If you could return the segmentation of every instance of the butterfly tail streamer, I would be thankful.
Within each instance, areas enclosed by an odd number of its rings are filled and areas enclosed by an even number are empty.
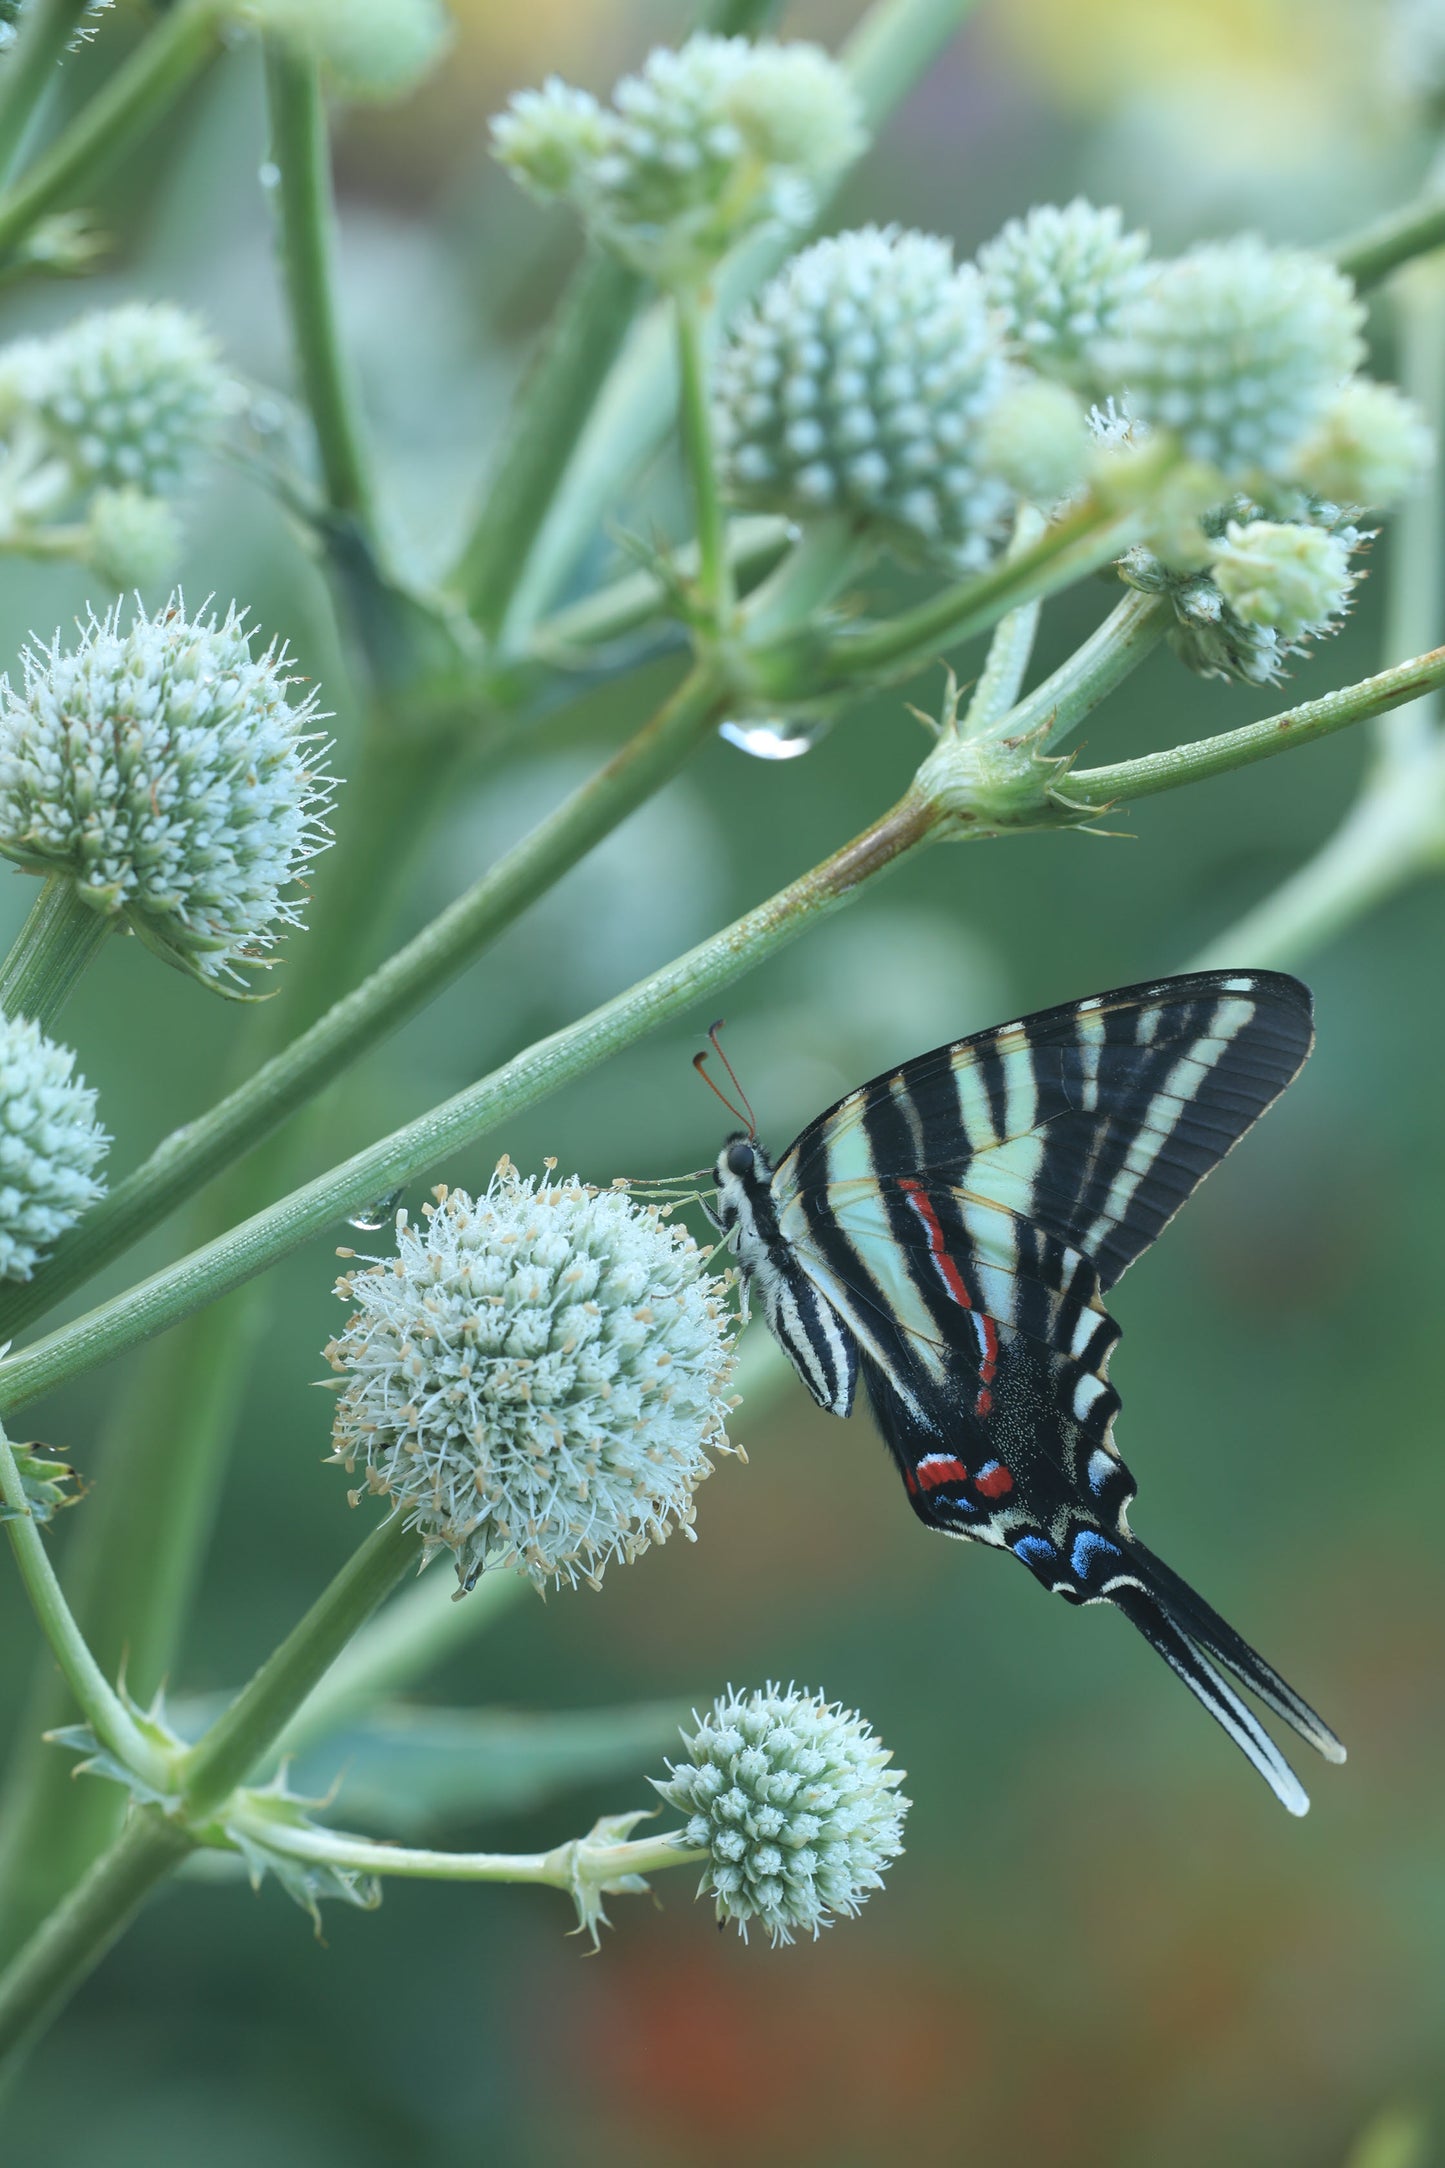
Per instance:
[[[1122,1586],[1111,1592],[1111,1601],[1123,1612],[1245,1755],[1290,1814],[1299,1818],[1309,1811],[1309,1798],[1298,1778],[1269,1734],[1200,1646],[1159,1599],[1142,1587]]]
[[[1178,1574],[1135,1538],[1131,1546],[1132,1563],[1143,1568],[1147,1588],[1175,1625],[1332,1764],[1345,1763],[1347,1750],[1334,1732],[1265,1660]]]

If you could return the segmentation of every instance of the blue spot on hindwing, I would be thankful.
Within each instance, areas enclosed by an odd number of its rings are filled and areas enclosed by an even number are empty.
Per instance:
[[[1026,1535],[1017,1539],[1011,1546],[1015,1556],[1027,1565],[1047,1565],[1058,1557],[1055,1548],[1046,1538],[1038,1535]]]
[[[1093,1530],[1083,1530],[1075,1537],[1070,1556],[1070,1562],[1073,1572],[1080,1581],[1087,1581],[1094,1562],[1104,1557],[1121,1558],[1122,1554],[1118,1545]]]

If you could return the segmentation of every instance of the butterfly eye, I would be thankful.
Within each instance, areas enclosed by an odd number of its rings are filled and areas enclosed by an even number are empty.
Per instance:
[[[746,1140],[739,1140],[728,1147],[726,1159],[729,1172],[740,1178],[746,1178],[755,1172],[755,1155],[752,1147]]]

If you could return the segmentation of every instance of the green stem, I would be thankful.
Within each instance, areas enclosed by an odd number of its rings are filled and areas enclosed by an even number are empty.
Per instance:
[[[47,1642],[79,1706],[99,1741],[135,1769],[164,1784],[168,1775],[149,1743],[101,1672],[72,1615],[32,1516],[10,1442],[0,1429],[0,1491],[8,1511],[6,1528],[24,1585]]]
[[[1172,615],[1167,599],[1131,591],[1086,641],[1061,666],[1018,705],[1007,720],[1010,734],[1020,739],[1039,732],[1043,748],[1055,747],[1132,673],[1163,638]]]
[[[1069,773],[1062,792],[1069,802],[1104,809],[1212,777],[1275,755],[1376,716],[1434,689],[1445,681],[1444,647],[1386,670],[1370,678],[1239,729],[1109,766]]]
[[[50,1915],[0,1977],[0,2068],[8,2070],[12,2058],[28,2047],[90,1973],[128,1925],[149,1893],[183,1858],[193,1842],[186,1833],[153,1807],[134,1809],[121,1835],[74,1891]]]
[[[678,771],[724,710],[725,701],[715,674],[698,669],[605,766],[416,937],[208,1112],[171,1135],[59,1242],[37,1279],[0,1294],[0,1332],[11,1335],[119,1254],[225,1166],[259,1142],[356,1059],[429,1001],[533,901]],[[328,923],[345,923],[333,909]]]
[[[167,111],[216,50],[220,40],[220,15],[212,0],[179,0],[0,200],[0,256],[13,249],[42,216],[84,191],[139,137]]]
[[[1413,202],[1388,214],[1347,236],[1326,251],[1359,288],[1372,286],[1409,260],[1445,245],[1445,196],[1437,186],[1432,186]]]
[[[589,652],[644,628],[670,613],[676,583],[697,580],[700,560],[696,544],[686,544],[671,554],[667,562],[668,580],[643,569],[579,599],[535,626],[530,645],[531,655],[541,662],[578,670],[587,669],[596,659]],[[786,522],[768,514],[733,519],[727,526],[724,543],[733,582],[749,583],[771,572],[790,551]],[[523,662],[512,669],[525,671]]]
[[[1010,611],[994,628],[986,660],[960,727],[966,735],[980,735],[1013,714],[1032,655],[1041,607],[1037,598]],[[1045,517],[1031,505],[1023,505],[1018,513],[1008,556],[1013,561],[1035,545],[1045,530]]]
[[[0,83],[0,180],[7,179],[14,168],[31,125],[87,7],[88,0],[32,0],[21,16],[16,47],[5,63]]]
[[[206,1818],[249,1775],[351,1639],[393,1588],[422,1562],[422,1538],[395,1515],[380,1525],[361,1545],[308,1612],[218,1720],[177,1764],[184,1814],[192,1822]]]
[[[675,297],[679,369],[679,427],[684,460],[693,496],[699,564],[698,587],[703,611],[712,629],[723,627],[731,616],[732,598],[725,538],[725,521],[714,450],[710,408],[708,348],[710,309],[694,289],[685,287]]]
[[[1029,549],[1003,560],[976,579],[954,586],[898,617],[865,630],[843,632],[825,646],[816,666],[823,681],[839,685],[885,683],[908,675],[954,645],[990,627],[1007,612],[1068,585],[1118,556],[1136,536],[1141,516],[1137,511],[1121,513],[1089,501],[1052,525]]]
[[[279,244],[282,276],[303,396],[312,418],[324,487],[332,513],[366,526],[372,515],[372,493],[357,391],[337,321],[334,272],[335,220],[327,120],[315,63],[278,39],[265,41],[265,73],[272,162],[278,170]]]
[[[799,540],[748,600],[744,615],[744,638],[749,649],[762,649],[794,627],[806,629],[809,620],[832,600],[843,583],[866,559],[872,547],[850,515],[830,514],[809,522]]]
[[[1419,653],[1445,636],[1445,579],[1445,490],[1437,473],[1404,500],[1392,521],[1386,563],[1384,646],[1386,654]],[[1393,283],[1390,293],[1399,334],[1399,382],[1416,402],[1438,436],[1445,425],[1445,262],[1437,259],[1415,265]],[[1384,766],[1428,752],[1436,739],[1440,702],[1431,694],[1380,724],[1379,759]]]
[[[470,1882],[533,1884],[571,1890],[581,1873],[587,1883],[597,1889],[623,1876],[642,1876],[676,1866],[700,1864],[708,1856],[704,1849],[688,1847],[681,1831],[606,1845],[576,1838],[544,1852],[514,1854],[483,1852],[468,1853],[397,1846],[315,1826],[306,1828],[277,1823],[261,1812],[248,1816],[243,1808],[234,1815],[232,1826],[255,1835],[265,1846],[296,1858],[380,1876]]]
[[[899,805],[821,865],[721,932],[577,1022],[521,1053],[497,1071],[161,1272],[0,1363],[0,1406],[8,1409],[152,1336],[242,1283],[360,1207],[427,1172],[442,1157],[475,1143],[488,1131],[736,979],[930,836],[939,816],[911,791]]]
[[[70,877],[55,874],[48,876],[0,969],[0,1013],[9,1018],[29,1018],[47,1030],[116,923],[105,913],[84,903]]]
[[[476,623],[501,646],[508,645],[508,614],[551,500],[638,308],[643,289],[641,275],[609,256],[589,255],[570,282],[537,359],[522,383],[504,427],[498,457],[485,498],[451,580]]]
[[[523,575],[513,584],[508,637],[517,641],[551,606],[600,525],[623,495],[628,477],[646,464],[677,410],[677,355],[669,307],[659,303],[637,321],[605,380],[592,387],[591,408],[549,493],[545,518],[534,532]],[[858,96],[869,128],[876,133],[972,10],[977,0],[875,0],[838,55]],[[737,249],[721,268],[718,283],[718,315],[725,324],[802,242],[795,231],[784,234],[764,233]]]

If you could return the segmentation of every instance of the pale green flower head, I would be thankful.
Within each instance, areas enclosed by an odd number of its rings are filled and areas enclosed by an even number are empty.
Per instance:
[[[882,1881],[885,1868],[902,1852],[902,1825],[910,1803],[899,1790],[904,1774],[889,1767],[891,1756],[860,1716],[813,1693],[770,1685],[745,1696],[729,1690],[684,1739],[688,1760],[670,1764],[667,1780],[652,1780],[664,1801],[687,1818],[681,1833],[686,1844],[709,1855],[700,1893],[713,1896],[718,1922],[735,1921],[743,1935],[756,1919],[776,1944],[790,1942],[797,1931],[814,1936],[836,1916],[853,1916]]]
[[[979,435],[984,418],[1012,383],[1011,370],[977,270],[955,266],[949,242],[933,236],[871,227],[817,242],[786,265],[735,329],[715,372],[716,420],[724,489],[734,503],[804,522],[824,514],[847,513],[906,558],[968,572],[989,562],[1012,505],[1011,487],[984,466]]]
[[[539,1585],[598,1581],[610,1559],[630,1562],[677,1527],[691,1534],[696,1486],[712,1471],[711,1453],[729,1451],[725,1429],[733,1351],[726,1279],[710,1274],[690,1235],[618,1188],[598,1192],[574,1178],[524,1178],[504,1159],[484,1196],[440,1188],[420,1227],[398,1213],[396,1255],[348,1273],[336,1290],[357,1309],[326,1355],[344,1380],[335,1421],[333,1460],[364,1471],[366,1490],[388,1498],[432,1550],[450,1549],[464,1589],[488,1566],[513,1567]]]
[[[1102,379],[1095,355],[1101,342],[1116,333],[1123,308],[1145,286],[1148,235],[1125,230],[1121,210],[1097,207],[1079,197],[1065,207],[1044,205],[1006,223],[997,237],[979,250],[978,260],[990,304],[1000,312],[1011,346],[1035,369],[1083,391],[1100,388]]]
[[[536,195],[569,198],[599,243],[665,286],[698,282],[745,235],[764,225],[804,227],[816,213],[820,192],[865,146],[861,109],[844,71],[818,46],[698,34],[678,49],[655,49],[639,73],[618,83],[610,108],[552,78],[541,92],[523,92],[493,124],[494,151]]]
[[[452,18],[440,0],[242,0],[235,11],[245,21],[316,61],[332,91],[342,98],[359,102],[380,102],[406,96],[432,71],[455,35]]]
[[[1391,386],[1358,377],[1341,388],[1299,454],[1297,469],[1300,480],[1323,496],[1368,507],[1389,508],[1421,487],[1437,456],[1434,434],[1416,404]]]
[[[1082,404],[1065,385],[1042,378],[1024,378],[1010,388],[984,416],[980,432],[980,456],[984,465],[1022,499],[1044,508],[1060,503],[1084,481],[1094,443]]]
[[[1360,333],[1364,312],[1350,281],[1322,256],[1268,247],[1249,236],[1200,248],[1154,269],[1146,286],[1122,309],[1115,335],[1099,343],[1099,363],[1110,384],[1126,393],[1131,415],[1172,433],[1189,457],[1213,467],[1230,482],[1261,476],[1294,478],[1296,457],[1364,353]]]
[[[27,647],[20,690],[0,680],[0,852],[31,872],[65,876],[86,905],[127,925],[162,957],[223,994],[245,992],[244,967],[263,965],[286,928],[302,924],[297,887],[306,866],[331,840],[324,823],[335,789],[314,691],[292,702],[297,679],[285,650],[274,645],[256,657],[242,613],[188,619],[179,599],[152,618],[138,610],[126,628],[119,605],[103,619],[92,618],[74,649]]]
[[[96,1095],[75,1072],[75,1053],[47,1038],[35,1021],[0,1017],[0,1281],[28,1281],[57,1239],[76,1223],[106,1187],[96,1172],[111,1141],[96,1119]]]
[[[169,503],[129,486],[97,491],[90,502],[84,548],[85,559],[114,591],[142,589],[170,580],[181,557],[183,539],[179,521]]]
[[[211,336],[192,314],[169,304],[135,303],[83,315],[54,335],[19,341],[0,351],[0,415],[11,430],[28,421],[41,435],[48,450],[69,468],[75,489],[133,488],[154,496],[179,489],[196,458],[216,441],[228,411],[230,384]]]
[[[1350,545],[1343,535],[1305,524],[1230,520],[1215,553],[1211,568],[1214,581],[1232,608],[1248,624],[1270,628],[1288,642],[1319,633],[1344,612],[1358,575],[1350,569]]]

